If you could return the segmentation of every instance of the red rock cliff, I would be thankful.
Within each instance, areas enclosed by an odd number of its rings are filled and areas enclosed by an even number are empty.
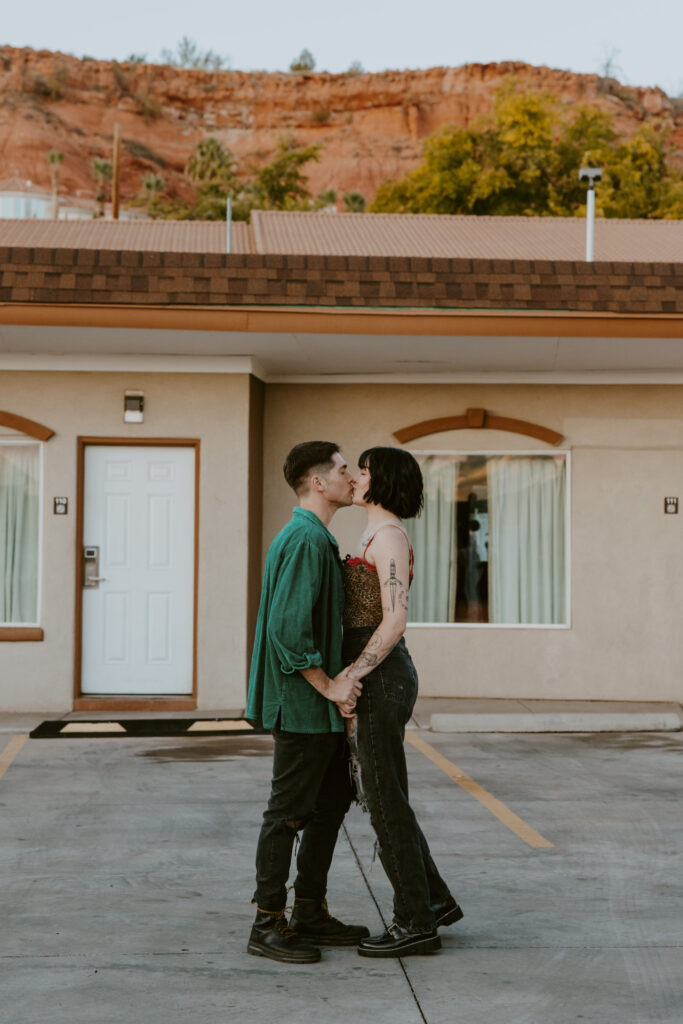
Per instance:
[[[523,84],[555,93],[565,104],[589,103],[612,112],[618,129],[628,134],[643,120],[674,127],[674,140],[683,151],[683,114],[661,90],[605,85],[597,75],[583,75],[520,63],[508,63],[355,75],[219,72],[206,72],[82,59],[57,53],[0,47],[0,179],[21,178],[49,188],[49,171],[44,158],[52,147],[65,153],[60,175],[62,195],[91,197],[95,186],[90,164],[94,158],[110,158],[114,123],[120,122],[123,136],[122,193],[124,201],[139,193],[142,173],[161,172],[176,194],[192,194],[182,172],[189,153],[200,139],[211,133],[236,154],[241,170],[262,163],[272,154],[278,137],[291,132],[299,143],[322,142],[321,161],[306,168],[312,193],[331,187],[340,194],[357,189],[370,200],[382,179],[400,177],[419,163],[423,139],[446,123],[468,124],[473,118],[490,110],[494,92],[505,76],[513,75]]]

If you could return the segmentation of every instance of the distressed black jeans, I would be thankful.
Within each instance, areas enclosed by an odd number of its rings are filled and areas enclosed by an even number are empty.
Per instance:
[[[353,797],[348,764],[348,748],[345,735],[339,733],[307,734],[284,732],[277,729],[272,732],[275,746],[270,800],[264,814],[256,854],[256,888],[254,899],[260,909],[277,913],[285,907],[287,886],[295,837],[301,830],[301,838],[296,860],[297,874],[294,884],[295,896],[306,899],[324,899],[326,894],[328,874],[339,830]]]
[[[378,842],[378,853],[394,892],[394,920],[412,932],[424,932],[434,928],[434,914],[430,906],[452,898],[434,863],[428,845],[409,802],[407,770],[404,747],[405,726],[409,720],[417,697],[418,682],[415,668],[402,638],[389,656],[374,670],[363,679],[363,691],[357,703],[357,723],[356,734],[361,782]],[[374,627],[358,627],[344,630],[344,660],[347,664],[356,659],[374,632]]]

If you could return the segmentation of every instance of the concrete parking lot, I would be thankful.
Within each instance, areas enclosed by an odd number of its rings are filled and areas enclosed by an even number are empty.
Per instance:
[[[270,738],[254,735],[29,739],[0,735],[0,870],[3,898],[0,956],[0,1024],[186,1024],[346,1022],[357,1024],[571,1024],[679,1024],[683,1018],[683,827],[680,810],[683,733],[535,734],[438,734],[422,730],[411,733],[407,745],[413,802],[439,865],[466,912],[463,922],[442,932],[443,950],[435,956],[371,962],[346,949],[324,951],[320,965],[287,966],[248,956],[244,951],[252,917],[253,855],[269,779]],[[378,860],[372,865],[373,837],[368,818],[354,807],[338,846],[329,896],[332,913],[379,931],[390,914],[390,891]]]

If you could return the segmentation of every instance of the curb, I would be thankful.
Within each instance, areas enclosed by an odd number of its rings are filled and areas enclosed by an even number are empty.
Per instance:
[[[528,733],[561,732],[626,732],[649,731],[681,731],[683,724],[679,715],[674,712],[635,712],[631,713],[570,712],[566,713],[493,713],[431,714],[430,731],[446,733],[483,732]]]

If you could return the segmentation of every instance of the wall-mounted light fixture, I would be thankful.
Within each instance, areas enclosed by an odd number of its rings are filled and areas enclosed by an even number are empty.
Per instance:
[[[141,391],[131,391],[124,392],[124,422],[129,423],[141,423],[144,419],[144,393]]]

